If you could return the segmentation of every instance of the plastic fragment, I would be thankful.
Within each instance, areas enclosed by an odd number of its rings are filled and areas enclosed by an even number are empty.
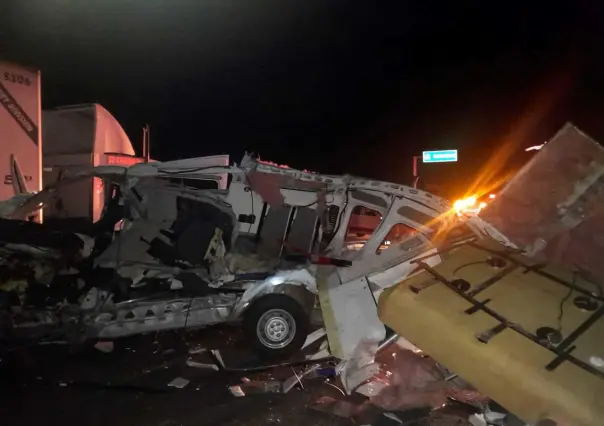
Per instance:
[[[317,330],[316,330],[308,335],[306,340],[301,349],[303,349],[302,350],[311,345],[326,335],[326,331],[325,328],[321,328]]]
[[[214,364],[202,363],[198,362],[188,359],[186,362],[187,366],[195,368],[205,369],[209,369],[217,371],[220,370],[218,366]]]
[[[214,356],[219,363],[222,368],[225,368],[225,364],[219,350],[211,350],[212,355]]]
[[[393,413],[388,412],[384,412],[383,414],[384,416],[393,420],[397,422],[398,423],[402,424],[404,422]]]
[[[189,380],[181,377],[177,377],[169,383],[168,384],[167,386],[181,389],[188,385],[190,382]]]

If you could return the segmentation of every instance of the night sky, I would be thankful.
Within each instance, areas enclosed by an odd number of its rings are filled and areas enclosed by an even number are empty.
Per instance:
[[[294,167],[329,173],[348,173],[404,183],[411,182],[411,157],[429,149],[459,149],[459,164],[423,166],[421,171],[429,182],[459,189],[488,158],[506,159],[501,147],[512,146],[519,152],[507,150],[514,166],[527,160],[524,147],[543,142],[567,121],[572,121],[594,137],[604,142],[604,6],[597,1],[540,2],[532,1],[364,1],[161,0],[3,0],[0,30],[0,56],[4,59],[42,69],[43,107],[99,102],[119,120],[140,152],[141,126],[148,122],[151,128],[152,157],[161,160],[227,153],[237,162],[245,150],[257,151],[263,158]]]

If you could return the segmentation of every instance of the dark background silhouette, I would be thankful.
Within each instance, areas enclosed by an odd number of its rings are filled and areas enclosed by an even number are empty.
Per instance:
[[[348,173],[410,184],[412,156],[430,149],[459,149],[460,163],[421,167],[426,182],[442,185],[452,192],[462,188],[486,159],[502,155],[498,152],[507,142],[519,150],[511,153],[512,167],[526,162],[525,147],[543,142],[570,119],[594,137],[604,140],[604,123],[601,117],[604,62],[602,58],[603,8],[597,1],[508,2],[402,0],[394,1],[128,0],[6,0],[0,7],[0,58],[42,69],[44,107],[99,101],[121,122],[139,151],[142,125],[149,122],[153,157],[162,160],[229,152],[237,162],[245,150],[253,150],[269,161],[327,173]]]

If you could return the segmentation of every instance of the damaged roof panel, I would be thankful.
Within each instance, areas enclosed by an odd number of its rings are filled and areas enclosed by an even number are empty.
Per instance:
[[[604,197],[604,149],[595,141],[571,124],[566,124],[544,147],[509,183],[498,196],[480,213],[480,217],[492,225],[518,247],[537,260],[558,263],[581,270],[585,275],[603,279],[604,275],[601,265],[600,253],[604,250]]]

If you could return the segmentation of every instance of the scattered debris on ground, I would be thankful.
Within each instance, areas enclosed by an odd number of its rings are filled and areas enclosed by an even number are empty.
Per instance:
[[[188,385],[191,382],[187,379],[185,379],[181,377],[176,378],[170,382],[169,382],[167,386],[176,388],[181,389]]]

